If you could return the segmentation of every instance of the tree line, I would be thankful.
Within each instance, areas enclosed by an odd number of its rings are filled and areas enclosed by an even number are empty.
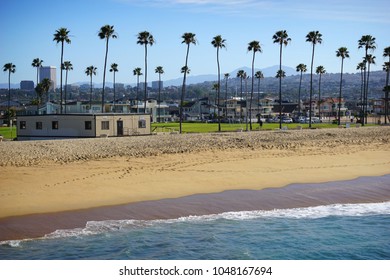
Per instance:
[[[367,35],[363,35],[358,41],[358,49],[364,49],[365,53],[362,61],[358,64],[357,69],[361,71],[361,117],[363,126],[367,120],[368,93],[370,70],[371,64],[375,64],[375,57],[372,53],[376,48],[375,36]],[[66,103],[66,88],[68,72],[74,69],[71,61],[64,61],[64,46],[71,43],[70,32],[67,28],[61,27],[54,32],[53,39],[57,44],[61,44],[60,66],[60,113],[63,114],[63,104]],[[197,44],[196,34],[188,32],[182,35],[182,44],[186,44],[185,62],[181,70],[183,77],[179,107],[180,123],[179,129],[182,133],[183,111],[183,106],[186,93],[186,78],[190,71],[188,64],[190,50],[190,46]],[[283,47],[287,47],[291,40],[286,30],[280,30],[275,33],[272,38],[274,43],[279,45],[279,69],[275,77],[279,79],[279,103],[280,107],[279,116],[280,121],[279,126],[282,127],[282,120],[281,116],[282,112],[282,80],[285,76],[282,66],[282,61]],[[254,40],[248,43],[247,51],[252,52],[252,72],[250,77],[243,71],[238,71],[237,77],[241,79],[241,96],[242,94],[242,80],[251,78],[251,87],[250,104],[252,104],[254,89],[254,80],[258,78],[258,90],[260,87],[260,79],[264,78],[260,70],[254,73],[254,69],[256,53],[262,53],[260,41]],[[306,41],[312,45],[310,72],[309,119],[309,128],[312,124],[313,73],[314,69],[315,46],[322,43],[322,34],[318,31],[310,31],[306,36]],[[102,114],[104,111],[106,70],[110,39],[118,38],[113,25],[103,25],[98,32],[98,37],[105,41],[105,48],[103,77],[102,102]],[[221,76],[219,56],[219,50],[226,47],[226,40],[220,34],[212,38],[211,44],[216,50],[216,55],[218,78],[215,88],[217,93],[218,123],[218,129],[221,130],[220,101]],[[138,33],[137,40],[137,44],[144,46],[144,67],[145,71],[144,80],[144,109],[146,112],[147,86],[148,46],[153,46],[155,42],[153,35],[147,31]],[[32,61],[32,66],[37,68],[37,85],[35,89],[37,93],[39,106],[42,94],[49,91],[50,81],[44,79],[41,83],[38,83],[38,69],[42,66],[43,60],[36,58]],[[386,79],[386,84],[384,88],[385,96],[385,119],[387,123],[388,109],[389,81],[390,63],[390,47],[386,47],[382,55],[389,58],[389,61],[384,63],[383,70],[387,72]],[[342,94],[342,82],[344,59],[349,57],[349,50],[345,47],[340,47],[336,52],[336,56],[341,58],[340,84],[339,91],[339,102],[338,106],[339,112],[338,123],[340,123],[340,114]],[[6,63],[3,68],[4,71],[8,71],[9,76],[8,111],[10,106],[10,75],[16,71],[16,66],[12,63]],[[85,74],[90,77],[90,102],[92,105],[92,76],[96,74],[97,67],[91,65],[86,68]],[[307,66],[301,62],[295,69],[300,73],[299,99],[300,101],[302,73],[307,71]],[[114,85],[114,109],[115,107],[115,73],[118,72],[118,64],[112,63],[109,71],[113,73]],[[159,74],[159,100],[160,102],[161,84],[161,75],[164,73],[163,66],[157,66],[155,72]],[[137,102],[139,98],[138,94],[139,78],[142,74],[141,68],[138,67],[133,70],[133,74],[137,77]],[[315,71],[320,75],[319,90],[319,96],[321,93],[321,77],[326,71],[323,66],[318,66]],[[63,71],[65,71],[65,94],[63,94]],[[227,72],[224,76],[227,82],[229,75]],[[250,120],[250,129],[252,129],[252,124]]]

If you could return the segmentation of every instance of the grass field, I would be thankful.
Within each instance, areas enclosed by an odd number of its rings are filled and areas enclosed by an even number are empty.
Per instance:
[[[1,134],[4,138],[5,139],[12,139],[16,137],[16,127],[14,126],[13,125],[12,129],[9,127],[0,127],[0,136]]]
[[[218,132],[218,123],[183,123],[182,128],[184,133],[205,133]],[[152,132],[172,132],[179,131],[179,123],[152,123]],[[221,123],[221,131],[225,132],[232,131],[246,130],[246,123],[238,124],[233,124]],[[279,123],[264,123],[260,130],[270,130],[279,129]],[[296,129],[299,125],[302,129],[306,129],[310,126],[307,124],[301,124],[293,123],[291,124],[283,124],[282,126],[288,129]],[[312,128],[337,128],[337,125],[324,123],[319,124],[312,124]],[[259,125],[259,123],[252,124],[252,130],[259,130]],[[249,129],[249,123],[248,125],[248,131]]]
[[[183,125],[183,133],[209,133],[218,132],[218,123],[200,123],[184,122]],[[173,123],[152,123],[152,133],[161,132],[179,132],[179,125],[178,121]],[[246,123],[238,124],[233,124],[221,123],[221,132],[235,132],[240,130],[245,131],[246,129]],[[8,127],[0,127],[0,134],[6,139],[13,139],[17,137],[16,133],[16,129],[15,125],[12,129]],[[259,129],[259,124],[255,122],[252,126],[253,130],[271,130],[279,129],[279,123],[264,123],[262,127]],[[308,129],[310,125],[306,124],[301,124],[294,123],[290,124],[283,124],[283,127],[287,127],[287,129],[295,129],[299,126],[303,129]],[[312,128],[337,128],[338,126],[334,124],[324,123],[319,124],[312,124]],[[248,131],[249,129],[249,123],[248,125]],[[369,123],[368,126],[372,126]]]

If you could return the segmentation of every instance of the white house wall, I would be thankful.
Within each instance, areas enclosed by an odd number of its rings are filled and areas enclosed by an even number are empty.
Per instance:
[[[17,116],[17,126],[18,140],[45,139],[82,138],[101,137],[103,136],[108,137],[136,135],[148,135],[151,131],[149,115],[131,114],[104,114],[100,115],[86,114],[70,114],[66,115],[46,115],[24,116]],[[118,136],[117,126],[117,121],[123,121],[123,134]],[[108,121],[108,129],[102,126],[102,121]],[[57,129],[53,127],[53,122],[58,122],[58,127]],[[36,123],[40,123],[39,128]],[[140,125],[140,120],[143,125]]]

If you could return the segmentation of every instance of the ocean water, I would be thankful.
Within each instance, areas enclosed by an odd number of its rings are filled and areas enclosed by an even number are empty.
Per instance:
[[[128,220],[88,222],[85,228],[79,228],[71,230],[58,230],[42,238],[28,240],[0,242],[0,259],[78,259],[135,259],[139,260],[146,259],[163,260],[182,259],[213,260],[226,259],[271,259],[282,260],[295,259],[299,260],[312,259],[316,260],[361,259],[390,259],[390,201],[381,203],[353,204],[338,204],[313,207],[267,211],[231,212],[213,215],[184,217],[177,219],[148,221]]]

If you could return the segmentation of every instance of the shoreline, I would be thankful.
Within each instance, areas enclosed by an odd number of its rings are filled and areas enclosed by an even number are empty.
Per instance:
[[[368,127],[366,128],[328,129],[301,131],[275,131],[193,135],[168,135],[98,139],[52,140],[20,142],[0,142],[0,233],[3,229],[13,236],[32,235],[16,222],[7,225],[7,221],[18,221],[38,227],[45,228],[58,216],[57,224],[71,224],[78,218],[66,213],[91,213],[105,207],[111,214],[117,206],[121,217],[123,205],[148,204],[158,212],[153,215],[138,213],[134,217],[151,219],[166,211],[160,202],[171,198],[178,214],[193,205],[176,203],[194,195],[207,202],[199,200],[192,214],[200,216],[203,212],[199,205],[208,204],[219,205],[219,201],[210,199],[220,193],[225,195],[219,199],[230,203],[212,211],[236,211],[244,192],[269,192],[282,197],[291,190],[275,194],[279,191],[294,188],[282,186],[323,184],[351,180],[362,177],[375,178],[386,175],[385,186],[389,187],[390,159],[390,127]],[[335,193],[327,193],[330,199],[346,196],[355,201],[355,195],[344,194],[345,189],[341,188]],[[275,204],[278,209],[296,205],[286,201]],[[370,197],[367,190],[361,197],[363,203]],[[107,217],[103,210],[96,217]],[[140,207],[139,211],[150,213],[148,209]],[[379,201],[382,196],[377,196],[374,201]]]
[[[95,208],[52,213],[34,214],[0,219],[0,241],[29,239],[42,237],[57,230],[81,228],[85,227],[88,221],[123,220],[146,220],[175,219],[190,216],[199,216],[229,212],[251,211],[260,210],[268,211],[278,209],[298,208],[337,204],[375,203],[390,201],[390,174],[382,176],[372,177],[362,177],[352,180],[336,181],[321,183],[293,184],[279,188],[265,188],[261,190],[229,190],[218,193],[196,194],[178,198],[136,202],[127,204],[111,206],[104,206]]]

